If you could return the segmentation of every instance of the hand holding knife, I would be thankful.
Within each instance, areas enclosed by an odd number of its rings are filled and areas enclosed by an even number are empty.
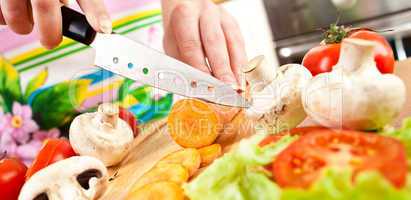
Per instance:
[[[114,34],[107,34],[97,33],[90,25],[87,21],[84,15],[67,7],[62,6],[63,28],[63,35],[81,43],[91,46],[96,51],[95,61],[95,65],[119,75],[147,84],[154,87],[187,97],[198,98],[224,105],[238,107],[249,107],[248,102],[229,85],[224,83],[209,75],[164,54],[120,35]]]

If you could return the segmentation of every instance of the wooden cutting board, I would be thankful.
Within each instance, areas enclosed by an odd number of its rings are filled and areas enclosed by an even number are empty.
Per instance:
[[[171,153],[182,148],[172,140],[167,131],[166,119],[147,124],[140,128],[142,129],[141,134],[135,140],[129,153],[123,161],[118,166],[109,168],[110,177],[107,189],[100,199],[105,200],[114,200],[112,199],[120,200],[125,198],[128,192],[136,181],[146,172],[150,169],[162,158],[170,153]],[[398,127],[402,119],[407,116],[411,116],[411,59],[397,63],[396,74],[402,79],[403,79],[407,86],[407,102],[403,111],[398,119],[393,124]],[[225,149],[229,148],[233,144],[226,144]],[[309,120],[303,124],[310,124]]]

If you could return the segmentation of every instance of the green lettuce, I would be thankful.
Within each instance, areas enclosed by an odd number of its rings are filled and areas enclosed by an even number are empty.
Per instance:
[[[184,186],[185,192],[191,200],[213,200],[217,199],[238,200],[255,199],[256,195],[261,199],[278,199],[280,194],[280,188],[274,184],[266,174],[261,166],[270,163],[274,157],[297,138],[294,136],[286,136],[279,140],[277,143],[260,148],[257,144],[266,136],[263,134],[259,134],[249,139],[244,140],[240,142],[239,147],[236,151],[229,153],[217,160],[203,172],[192,182]]]
[[[383,176],[376,172],[372,171],[360,173],[356,178],[355,183],[352,183],[352,174],[350,170],[325,169],[320,179],[315,182],[308,190],[300,189],[283,189],[281,192],[281,200],[316,200],[320,199],[325,200],[396,200],[407,200],[411,199],[411,185],[409,180],[405,187],[401,189],[398,189],[391,185]],[[411,179],[409,175],[408,180]]]
[[[264,166],[268,164],[285,148],[296,139],[296,136],[285,136],[276,143],[261,147],[257,144],[266,136],[263,134],[259,134],[249,139],[243,140],[235,151],[229,153],[217,160],[189,184],[184,185],[186,195],[192,200],[213,200],[217,199],[232,200],[250,200],[257,199],[290,200],[383,200],[407,200],[411,199],[411,172],[408,176],[408,181],[405,187],[398,189],[393,186],[381,175],[377,172],[372,171],[360,173],[353,184],[352,179],[352,172],[348,169],[327,169],[323,170],[321,177],[308,189],[281,188],[271,179]],[[408,150],[410,150],[411,126],[411,120],[407,120],[403,128],[395,132],[391,132],[390,135],[399,139],[405,144]]]

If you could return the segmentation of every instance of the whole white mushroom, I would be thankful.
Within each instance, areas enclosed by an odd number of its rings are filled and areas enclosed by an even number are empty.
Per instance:
[[[118,164],[124,157],[127,153],[133,140],[133,133],[131,128],[126,122],[119,118],[119,107],[110,103],[100,105],[97,112],[91,113],[85,113],[76,117],[71,124],[69,134],[70,142],[75,152],[81,155],[93,156],[99,159],[107,166],[112,166]]]
[[[303,92],[303,103],[306,113],[317,122],[324,126],[360,130],[376,130],[382,128],[393,120],[399,114],[403,107],[406,99],[406,89],[402,80],[393,74],[382,74],[378,71],[374,58],[374,52],[375,44],[370,41],[349,38],[343,40],[341,50],[339,61],[333,68],[332,72],[320,74],[313,78]]]

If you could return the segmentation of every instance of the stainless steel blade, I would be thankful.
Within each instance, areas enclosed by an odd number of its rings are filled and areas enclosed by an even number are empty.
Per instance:
[[[224,83],[209,75],[173,58],[169,57],[162,53],[120,35],[114,34],[98,34],[91,46],[96,50],[95,65],[96,65],[112,72],[148,85],[187,97],[199,98],[219,104],[238,107],[249,107],[249,103],[229,85]]]

